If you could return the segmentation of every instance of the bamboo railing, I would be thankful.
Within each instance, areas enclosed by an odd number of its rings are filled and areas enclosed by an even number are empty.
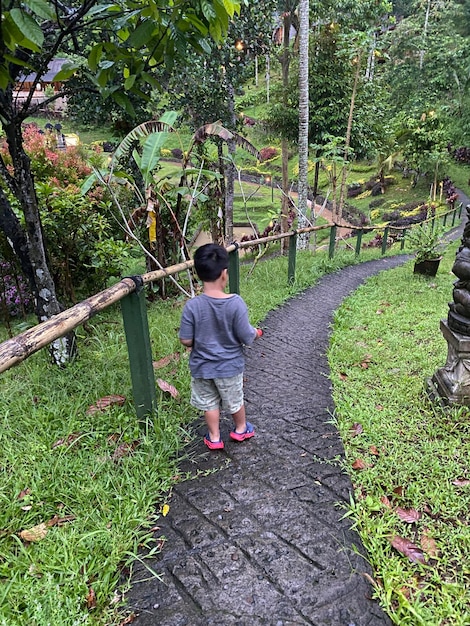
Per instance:
[[[194,264],[192,259],[175,265],[138,276],[122,278],[119,282],[24,332],[0,344],[0,373],[5,371],[19,364],[33,354],[69,333],[112,305],[121,302],[122,313],[129,355],[135,407],[139,418],[156,410],[155,384],[143,288],[145,284],[161,280],[192,268]],[[298,235],[310,233],[326,229],[330,229],[328,258],[333,258],[335,249],[337,225],[332,222],[319,226],[314,226],[248,241],[231,243],[226,249],[229,253],[229,270],[230,292],[239,294],[239,250],[289,238],[288,283],[295,281],[296,244]],[[382,253],[385,254],[390,226],[380,227],[357,227],[347,225],[357,236],[355,252],[359,255],[363,233],[377,230],[384,231]],[[461,205],[443,215],[444,225],[448,215],[453,215],[452,227],[463,209]],[[405,232],[408,228],[394,228]]]

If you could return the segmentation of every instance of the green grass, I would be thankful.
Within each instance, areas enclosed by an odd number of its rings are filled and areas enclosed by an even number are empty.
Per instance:
[[[354,499],[347,513],[362,537],[373,568],[377,595],[393,622],[400,625],[458,626],[470,623],[470,593],[468,583],[470,572],[470,533],[468,523],[468,511],[470,507],[470,486],[455,486],[455,479],[470,478],[468,464],[470,449],[470,410],[466,408],[444,410],[430,402],[425,391],[426,379],[446,363],[447,345],[439,330],[440,319],[446,317],[455,276],[449,272],[455,255],[455,245],[446,252],[436,279],[428,279],[413,275],[411,263],[372,278],[347,299],[336,313],[329,354],[336,408],[335,419],[344,442],[346,454],[345,470],[350,473],[354,486]],[[424,551],[425,565],[410,561],[391,546],[390,539],[397,535],[408,539]],[[406,523],[396,514],[397,507],[419,511],[421,518],[415,523]],[[357,458],[366,463],[365,469],[355,471],[352,467]],[[354,436],[354,424],[361,424],[363,432]]]
[[[45,116],[43,117],[31,117],[26,119],[26,123],[35,123],[42,129],[44,129],[46,124],[50,123],[54,126],[59,123],[62,127],[62,133],[67,134],[74,133],[79,135],[81,143],[86,145],[101,141],[120,141],[119,137],[113,135],[109,128],[103,127],[89,128],[70,121],[66,118],[60,119]]]

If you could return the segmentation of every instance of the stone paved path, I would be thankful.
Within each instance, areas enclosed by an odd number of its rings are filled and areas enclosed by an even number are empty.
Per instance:
[[[133,586],[127,597],[130,609],[137,614],[132,626],[388,626],[392,623],[372,598],[371,573],[357,533],[352,531],[340,505],[348,503],[352,487],[349,477],[341,471],[342,443],[331,419],[334,411],[326,354],[332,317],[342,300],[369,276],[404,263],[405,257],[387,257],[327,275],[316,285],[269,314],[262,325],[266,335],[248,350],[245,389],[248,417],[256,425],[256,437],[240,445],[227,439],[231,423],[227,416],[222,423],[222,434],[227,444],[224,452],[206,452],[200,436],[183,468],[200,476],[176,486],[171,501],[170,513],[161,522],[157,536],[164,535],[167,540],[160,555],[135,566]],[[450,234],[453,239],[460,237],[467,217],[463,210],[462,221]],[[464,206],[470,202],[467,196],[459,194]],[[201,422],[198,431],[201,436],[206,430]]]
[[[206,452],[200,439],[185,467],[208,474],[178,485],[173,492],[169,516],[161,519],[160,532],[168,539],[159,559],[146,562],[160,577],[153,577],[144,565],[139,564],[134,573],[134,585],[128,596],[129,607],[138,614],[132,626],[262,626],[316,625],[321,626],[377,626],[391,623],[372,598],[372,588],[367,576],[371,572],[363,556],[360,541],[337,503],[348,503],[352,485],[340,465],[343,449],[339,436],[331,421],[333,409],[326,352],[332,315],[345,296],[357,288],[366,277],[404,262],[405,257],[391,257],[347,268],[325,277],[316,285],[268,315],[263,324],[265,336],[248,349],[245,387],[248,416],[258,429],[255,438],[239,444],[228,439],[230,424],[228,416],[222,422],[222,433],[227,444],[224,452]],[[201,422],[199,434],[205,430]]]

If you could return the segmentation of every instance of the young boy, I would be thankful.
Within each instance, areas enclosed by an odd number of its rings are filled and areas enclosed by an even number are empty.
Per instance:
[[[243,346],[252,344],[255,339],[262,335],[262,331],[250,325],[246,304],[239,295],[224,293],[228,280],[228,253],[222,246],[211,243],[198,248],[194,256],[194,263],[196,271],[203,284],[203,293],[187,302],[184,306],[179,333],[181,344],[191,348],[189,363],[191,374],[191,405],[204,412],[208,432],[204,439],[205,445],[211,450],[224,448],[224,443],[221,438],[219,422],[221,405],[231,412],[235,428],[229,433],[232,440],[243,441],[254,436],[255,432],[253,425],[246,420],[243,391],[243,381],[244,361]]]

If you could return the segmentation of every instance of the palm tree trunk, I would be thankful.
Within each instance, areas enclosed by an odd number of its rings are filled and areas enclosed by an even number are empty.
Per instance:
[[[307,217],[308,205],[308,141],[309,119],[309,76],[308,72],[309,66],[309,0],[300,0],[299,5],[299,21],[300,25],[299,36],[299,156],[298,206],[299,210],[298,223],[299,228],[304,228],[309,222]],[[300,235],[297,240],[297,249],[308,249],[309,238],[309,234],[305,233]]]

